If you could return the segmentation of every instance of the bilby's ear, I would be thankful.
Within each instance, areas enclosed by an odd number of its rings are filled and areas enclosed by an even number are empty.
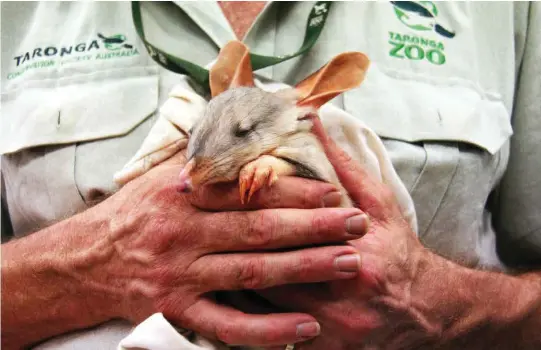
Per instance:
[[[297,103],[298,106],[312,107],[317,109],[341,93],[359,86],[363,81],[370,62],[367,56],[359,52],[347,52],[334,57],[331,61],[314,73],[296,85],[295,88],[299,96]]]
[[[249,50],[241,41],[230,41],[221,49],[216,62],[210,70],[209,75],[210,88],[212,97],[216,96],[230,88],[242,86],[254,86],[253,74],[250,59]]]

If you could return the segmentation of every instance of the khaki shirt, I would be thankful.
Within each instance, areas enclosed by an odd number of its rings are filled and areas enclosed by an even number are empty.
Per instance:
[[[382,138],[397,171],[415,202],[420,237],[424,244],[440,254],[474,267],[505,268],[504,263],[521,264],[541,261],[541,181],[538,175],[541,164],[541,143],[536,140],[541,133],[541,7],[538,3],[436,2],[430,8],[431,17],[400,8],[389,2],[334,2],[319,40],[308,54],[259,71],[259,75],[294,85],[343,51],[364,51],[372,62],[363,85],[336,98],[333,103],[367,124]],[[84,209],[117,188],[112,177],[135,154],[156,119],[156,112],[181,76],[161,68],[152,60],[134,30],[129,2],[1,2],[1,87],[2,99],[0,139],[3,208],[10,218],[13,236],[20,237]],[[220,47],[236,36],[215,2],[142,2],[146,39],[168,52],[203,66],[215,59]],[[243,40],[254,53],[277,56],[295,52],[302,44],[306,20],[314,2],[277,2],[267,5]],[[113,348],[129,331],[129,324],[111,323],[93,330],[79,332],[47,342],[43,348]],[[124,40],[119,44],[107,44],[106,39],[113,36]]]

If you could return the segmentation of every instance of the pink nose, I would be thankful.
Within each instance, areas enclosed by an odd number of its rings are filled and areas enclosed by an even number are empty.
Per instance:
[[[188,193],[192,191],[193,187],[193,185],[190,172],[191,173],[195,165],[195,161],[192,159],[185,165],[181,172],[179,176],[179,185],[178,190],[181,192]]]
[[[191,179],[189,178],[185,178],[187,179],[181,179],[178,189],[180,192],[189,193],[191,192],[193,188]]]

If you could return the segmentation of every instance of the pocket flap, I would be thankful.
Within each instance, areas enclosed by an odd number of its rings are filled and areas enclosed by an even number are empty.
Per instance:
[[[409,142],[426,141],[460,141],[474,144],[494,155],[512,134],[510,114],[499,96],[487,93],[462,81],[456,81],[451,78],[437,79],[401,76],[397,74],[383,72],[373,63],[362,86],[358,89],[345,93],[344,98],[345,107],[365,122],[380,136]]]
[[[158,105],[158,88],[159,82],[157,67],[131,67],[98,72],[53,80],[32,81],[17,89],[3,94],[0,124],[0,154],[11,153],[27,148],[44,145],[63,144],[93,140],[124,135],[154,112]]]

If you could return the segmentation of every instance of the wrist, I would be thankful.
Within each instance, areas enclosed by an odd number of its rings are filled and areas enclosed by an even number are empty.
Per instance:
[[[412,303],[439,333],[435,338],[436,348],[451,349],[482,349],[486,348],[513,349],[518,347],[522,349],[539,348],[540,344],[539,330],[541,315],[541,279],[538,273],[527,276],[512,276],[494,272],[470,269],[454,263],[432,253],[428,252],[424,258],[420,260],[418,271],[412,290]]]
[[[20,348],[50,337],[74,330],[90,327],[114,318],[120,313],[117,309],[120,300],[118,296],[98,287],[103,283],[84,262],[92,259],[104,234],[105,222],[89,210],[28,236],[2,245],[2,325],[3,323],[2,346]]]
[[[109,213],[97,206],[61,223],[62,227],[55,228],[62,232],[77,233],[69,238],[72,242],[68,243],[63,251],[57,251],[47,257],[46,266],[48,270],[59,276],[71,286],[71,292],[81,297],[75,298],[73,307],[76,311],[83,304],[87,313],[86,321],[95,324],[123,316],[121,305],[125,291],[112,276],[113,271],[118,272],[123,267],[117,267],[114,260],[115,250],[109,239]]]

